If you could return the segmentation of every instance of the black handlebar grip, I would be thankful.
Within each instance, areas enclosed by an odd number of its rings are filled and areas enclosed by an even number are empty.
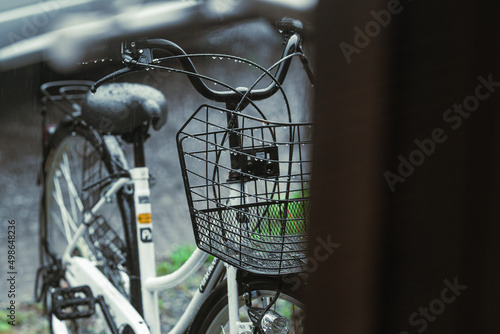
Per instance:
[[[281,20],[276,22],[275,26],[280,32],[281,33],[288,34],[292,34],[297,33],[302,35],[304,31],[304,27],[302,22],[298,20],[290,18],[282,18]]]

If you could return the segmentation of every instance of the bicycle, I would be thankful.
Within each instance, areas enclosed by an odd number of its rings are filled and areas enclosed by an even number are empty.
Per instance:
[[[189,277],[204,263],[209,253],[215,257],[190,304],[171,333],[299,333],[301,325],[290,321],[303,321],[303,306],[300,295],[282,276],[300,274],[306,262],[305,250],[307,240],[309,183],[311,163],[307,147],[311,145],[309,123],[293,123],[286,95],[281,87],[293,57],[299,57],[311,77],[301,45],[301,23],[287,18],[277,24],[285,39],[285,48],[281,59],[269,70],[244,58],[217,54],[187,54],[174,42],[158,39],[144,39],[122,44],[120,54],[126,67],[95,82],[75,81],[53,82],[42,85],[44,105],[54,104],[68,117],[56,126],[44,126],[44,142],[42,174],[43,191],[40,229],[41,265],[35,288],[38,300],[44,300],[53,333],[77,332],[85,326],[93,326],[91,332],[120,333],[160,333],[157,291],[175,286]],[[145,163],[144,146],[151,126],[157,130],[165,123],[167,108],[166,98],[154,88],[130,83],[105,83],[111,79],[130,73],[152,68],[185,74],[196,91],[207,99],[225,104],[224,108],[202,104],[178,132],[177,141],[188,203],[198,248],[179,270],[166,276],[156,278],[148,167]],[[248,87],[235,87],[198,73],[192,62],[195,57],[223,57],[252,66],[263,73]],[[286,122],[270,120],[255,102],[268,98],[281,91],[287,113]],[[121,147],[121,141],[134,145],[134,167],[130,168]],[[181,65],[181,69],[161,65],[162,61],[176,59]],[[271,83],[263,88],[255,88],[264,77],[271,77]],[[206,80],[226,89],[217,91],[207,87]],[[169,56],[155,59],[153,53],[160,50]]]

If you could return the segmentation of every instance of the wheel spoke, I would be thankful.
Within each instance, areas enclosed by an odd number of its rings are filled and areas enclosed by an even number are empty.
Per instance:
[[[84,211],[84,206],[79,196],[70,173],[69,163],[67,155],[65,151],[63,155],[63,160],[64,164],[60,164],[61,170],[66,180],[68,188],[70,195],[72,209],[74,209],[74,205],[76,204],[80,213]],[[74,210],[74,220],[79,219]]]
[[[64,228],[64,224],[59,216],[55,211],[52,211],[50,215],[53,220],[58,227],[61,232],[61,233],[65,230]]]
[[[294,320],[293,323],[295,333],[299,332],[298,331],[297,327],[297,323],[296,319],[298,319],[298,316],[297,312],[296,307],[297,306],[293,305],[292,310],[292,319]]]
[[[56,192],[53,194],[54,198],[58,205],[60,211],[66,237],[68,244],[71,240],[72,234],[70,230],[70,224],[73,231],[77,230],[76,229],[76,225],[66,207],[63,198],[58,176],[55,174],[54,180],[54,184]]]
[[[269,297],[263,297],[261,298],[262,304],[262,308],[265,308],[269,305],[270,301],[271,298]]]

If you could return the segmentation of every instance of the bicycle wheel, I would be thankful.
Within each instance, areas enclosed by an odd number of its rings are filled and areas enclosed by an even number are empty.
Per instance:
[[[201,307],[194,320],[188,332],[193,334],[200,333],[212,334],[229,333],[229,322],[227,291],[227,284],[225,282],[216,287]],[[242,281],[239,286],[239,315],[242,322],[249,321],[248,308],[245,301],[245,297],[251,296],[251,306],[263,309],[267,307],[271,301],[276,295],[279,280],[271,277],[257,276],[251,276],[251,279],[247,279]],[[300,292],[291,288],[289,284],[282,282],[280,295],[277,301],[271,308],[271,310],[286,318],[288,323],[288,330],[280,331],[275,331],[275,333],[285,333],[294,334],[303,333],[305,314],[305,308],[304,304],[301,300]]]
[[[51,147],[44,165],[45,166],[44,189],[42,203],[42,218],[40,234],[42,266],[60,266],[60,257],[83,219],[83,214],[95,205],[112,181],[111,175],[119,173],[121,168],[126,168],[126,162],[120,160],[120,155],[108,150],[110,146],[104,144],[103,138],[93,131],[78,124],[60,124],[51,141]],[[115,195],[106,203],[83,237],[79,240],[73,255],[81,256],[93,261],[115,287],[127,298],[139,300],[137,283],[129,277],[138,277],[137,252],[134,241],[136,236],[133,230],[133,199],[122,190]],[[65,322],[69,331],[73,333],[100,332],[102,319],[86,320],[85,324],[79,325],[80,320]],[[59,277],[56,282],[52,282],[55,288],[67,286],[63,277]],[[112,145],[114,150],[119,150],[118,145]],[[59,268],[59,273],[63,272],[63,268]]]

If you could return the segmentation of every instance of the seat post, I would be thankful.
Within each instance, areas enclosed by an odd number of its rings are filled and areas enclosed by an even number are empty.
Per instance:
[[[144,150],[144,140],[145,134],[142,128],[143,127],[138,127],[135,131],[133,135],[134,158],[134,163],[135,167],[146,167],[145,157]]]

